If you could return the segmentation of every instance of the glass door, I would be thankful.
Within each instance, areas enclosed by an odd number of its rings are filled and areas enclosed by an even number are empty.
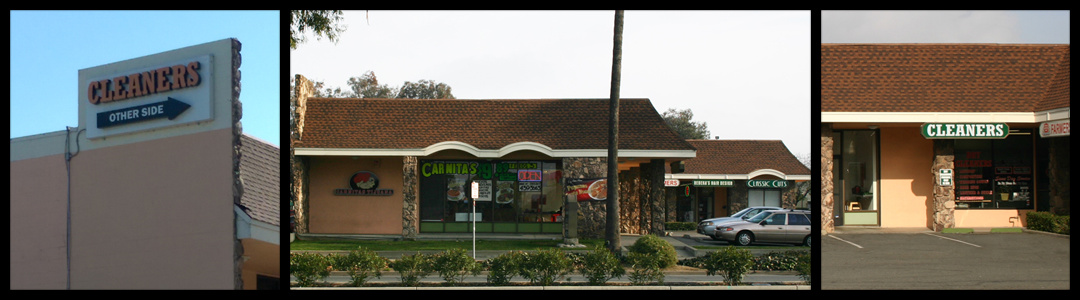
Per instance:
[[[847,130],[836,133],[841,137],[833,143],[839,146],[834,152],[834,201],[838,207],[836,225],[879,225],[878,160],[878,130]]]

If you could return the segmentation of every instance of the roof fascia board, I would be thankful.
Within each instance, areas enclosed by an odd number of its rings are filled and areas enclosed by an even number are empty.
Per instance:
[[[821,112],[821,123],[916,123],[939,122],[986,122],[1009,123],[1036,123],[1040,122],[1036,112]]]
[[[665,175],[665,179],[678,179],[685,180],[704,179],[749,180],[754,178],[758,175],[744,174],[689,174],[683,173],[673,174],[667,173]],[[784,180],[797,180],[795,181],[811,180],[810,175],[783,175],[778,177]]]
[[[434,148],[430,147],[415,149],[368,149],[346,148],[295,148],[294,155],[311,156],[428,156],[443,150],[460,150],[468,153],[478,158],[499,158],[517,151],[530,150],[538,152],[551,157],[607,157],[607,149],[573,149],[553,150],[512,144],[497,150],[479,149],[471,146],[465,147],[448,147],[444,145]],[[696,158],[696,150],[646,150],[620,149],[618,153],[619,157],[652,158]]]

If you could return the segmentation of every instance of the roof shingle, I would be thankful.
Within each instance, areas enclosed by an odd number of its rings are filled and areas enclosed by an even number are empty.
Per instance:
[[[556,149],[607,149],[608,137],[608,99],[475,100],[447,99],[359,99],[307,98],[303,137],[295,144],[297,148],[411,149],[420,149],[440,142],[455,141],[467,143],[481,149],[498,149],[517,142],[534,142]],[[619,115],[619,148],[647,150],[694,150],[690,145],[669,128],[648,99],[621,99]]]
[[[685,169],[684,174],[748,174],[756,170],[765,169],[773,169],[788,175],[810,175],[810,169],[798,161],[798,160],[780,140],[688,140],[689,143],[697,149],[697,157],[685,161]]]
[[[1014,44],[821,44],[821,110],[827,112],[1034,112],[1069,106],[1070,88],[1070,45],[1034,44],[1030,45]]]

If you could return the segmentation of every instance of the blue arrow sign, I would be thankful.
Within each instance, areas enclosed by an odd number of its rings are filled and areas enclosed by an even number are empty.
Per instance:
[[[97,114],[97,122],[98,128],[103,128],[144,121],[162,118],[166,118],[172,120],[189,108],[191,105],[172,98],[168,97],[166,101],[159,102],[126,108],[111,111],[103,112]]]

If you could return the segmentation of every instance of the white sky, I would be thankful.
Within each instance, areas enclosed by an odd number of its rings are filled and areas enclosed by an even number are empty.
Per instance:
[[[351,11],[344,14],[346,30],[337,43],[311,36],[290,53],[290,75],[299,74],[332,87],[348,88],[347,80],[373,70],[380,83],[399,88],[405,81],[431,80],[450,84],[457,99],[609,98],[612,62],[614,11]],[[812,68],[811,11],[625,11],[620,94],[621,98],[649,98],[660,114],[670,108],[693,110],[695,122],[706,122],[713,138],[736,139],[782,140],[795,155],[809,155],[812,130],[810,123]]]
[[[1070,44],[1070,11],[823,11],[821,19],[822,27],[821,42],[826,43],[1014,43],[1037,44]]]

